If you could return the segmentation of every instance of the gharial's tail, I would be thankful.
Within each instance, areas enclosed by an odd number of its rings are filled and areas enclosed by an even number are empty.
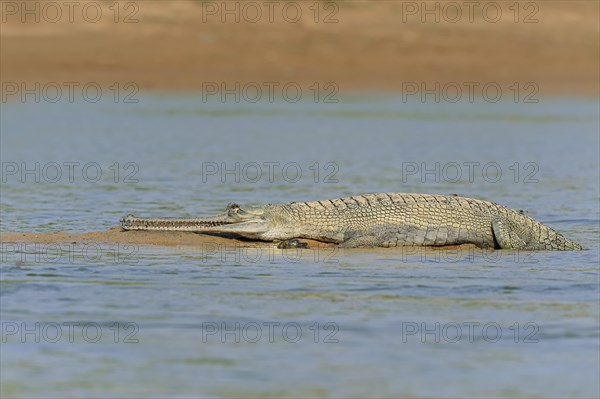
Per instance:
[[[565,237],[551,228],[525,215],[519,215],[520,221],[510,217],[497,217],[492,220],[492,229],[496,240],[501,249],[545,250],[559,250],[563,251],[574,250],[583,250],[584,248],[575,242]]]

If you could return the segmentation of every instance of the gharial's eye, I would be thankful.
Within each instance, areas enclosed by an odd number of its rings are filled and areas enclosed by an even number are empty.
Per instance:
[[[234,203],[229,203],[226,210],[231,211],[237,212],[240,208],[240,206],[238,204]]]

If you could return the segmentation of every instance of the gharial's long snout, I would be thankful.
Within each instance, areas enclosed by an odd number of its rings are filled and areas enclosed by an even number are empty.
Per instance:
[[[139,218],[132,215],[128,215],[120,219],[120,226],[125,230],[149,230],[172,231],[207,232],[221,232],[238,234],[250,238],[260,238],[260,235],[268,231],[268,222],[263,218],[264,211],[260,208],[244,211],[238,204],[232,203],[228,205],[226,212],[215,216],[202,218]]]

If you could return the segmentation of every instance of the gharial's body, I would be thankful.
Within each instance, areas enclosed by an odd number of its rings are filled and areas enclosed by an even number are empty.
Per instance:
[[[472,244],[482,248],[540,250],[580,250],[581,246],[522,213],[491,202],[452,195],[413,194],[407,193],[382,193],[359,195],[340,199],[282,204],[270,204],[256,208],[242,209],[236,204],[230,204],[225,213],[214,217],[191,219],[138,218],[129,215],[121,219],[121,226],[126,230],[153,230],[233,233],[248,238],[270,241],[304,238],[335,243],[342,247],[440,246],[447,245]]]

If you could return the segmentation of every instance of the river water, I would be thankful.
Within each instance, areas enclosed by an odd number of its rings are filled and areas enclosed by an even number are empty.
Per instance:
[[[106,243],[16,246],[2,243],[0,308],[2,317],[1,388],[2,397],[136,397],[140,396],[281,397],[422,397],[426,396],[591,397],[599,395],[600,352],[599,227],[600,219],[599,102],[565,98],[545,99],[536,104],[468,102],[449,104],[410,102],[388,95],[347,96],[334,104],[268,102],[257,104],[204,102],[200,96],[164,93],[139,95],[137,103],[110,102],[4,103],[1,118],[1,231],[99,231],[116,225],[122,215],[187,217],[221,212],[228,202],[252,204],[333,198],[360,193],[381,191],[451,193],[491,200],[526,212],[588,248],[580,252],[449,251],[433,252],[397,249],[296,251],[246,250],[234,246],[203,248],[117,245]]]

